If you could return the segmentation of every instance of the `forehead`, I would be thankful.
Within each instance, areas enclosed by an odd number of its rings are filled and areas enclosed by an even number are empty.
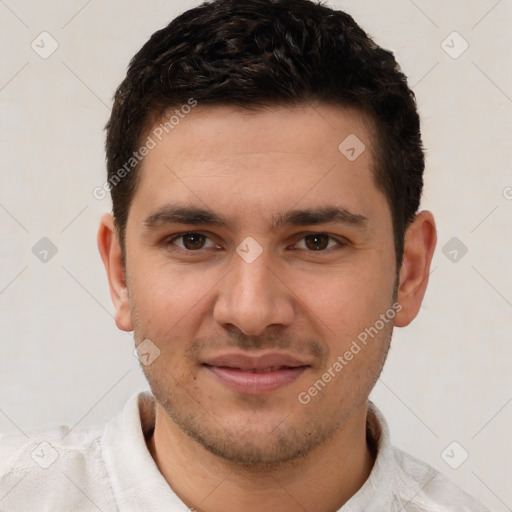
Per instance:
[[[167,113],[147,133],[155,145],[144,158],[139,181],[134,200],[145,211],[174,200],[214,209],[229,208],[236,214],[236,206],[242,207],[237,211],[246,211],[250,203],[255,209],[254,216],[266,211],[271,217],[279,204],[279,212],[300,202],[302,206],[311,207],[323,203],[335,204],[341,202],[352,210],[370,207],[380,193],[373,182],[371,124],[361,112],[336,106],[322,104],[291,107],[270,107],[256,111],[229,106],[197,106],[187,114],[174,115],[175,110]]]
[[[148,133],[159,147],[176,145],[180,145],[180,154],[174,157],[210,160],[227,155],[245,157],[255,154],[287,153],[314,157],[341,155],[339,145],[348,137],[353,140],[355,136],[371,150],[370,134],[373,123],[365,113],[356,109],[321,103],[315,104],[300,104],[292,106],[267,106],[256,109],[245,109],[237,106],[221,105],[206,106],[200,105],[183,113],[179,107],[168,111],[159,119],[153,119],[153,124]],[[151,152],[161,156],[162,151]],[[153,160],[149,154],[147,160]]]

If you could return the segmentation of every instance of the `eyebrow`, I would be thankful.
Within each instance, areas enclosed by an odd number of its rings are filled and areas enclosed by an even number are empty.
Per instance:
[[[351,212],[344,208],[336,206],[325,206],[316,208],[296,209],[273,215],[270,230],[275,231],[285,226],[300,226],[330,223],[340,223],[365,228],[369,222],[368,218],[362,215]],[[230,220],[219,215],[212,211],[205,208],[175,204],[176,205],[166,205],[148,216],[143,223],[146,227],[152,228],[173,223],[192,225],[207,225],[221,227],[228,227],[233,224]]]

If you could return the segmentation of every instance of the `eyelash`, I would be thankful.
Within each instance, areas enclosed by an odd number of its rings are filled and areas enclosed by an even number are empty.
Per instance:
[[[188,231],[183,233],[174,235],[165,239],[162,244],[167,248],[172,245],[179,251],[190,254],[197,253],[201,253],[203,250],[208,249],[203,247],[196,250],[192,250],[177,246],[174,242],[188,235],[200,235],[211,241],[216,245],[206,234],[198,231]],[[330,241],[336,241],[337,247],[333,246],[318,250],[309,250],[306,248],[301,248],[298,250],[305,250],[310,253],[322,253],[329,252],[333,249],[337,248],[341,248],[348,245],[348,241],[342,238],[333,236],[323,232],[310,232],[301,234],[300,242],[309,236],[320,235],[328,237]]]

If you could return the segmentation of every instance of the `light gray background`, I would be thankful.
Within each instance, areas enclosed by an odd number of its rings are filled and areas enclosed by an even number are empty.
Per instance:
[[[111,207],[108,199],[96,200],[91,191],[105,181],[103,125],[107,121],[113,93],[123,77],[129,60],[151,34],[197,1],[42,1],[0,0],[0,126],[1,132],[0,243],[0,431],[15,432],[52,424],[88,425],[105,422],[120,410],[131,393],[148,387],[133,355],[132,335],[116,330],[107,284],[95,241],[99,217]],[[511,376],[512,274],[510,270],[512,213],[511,133],[512,117],[512,4],[510,0],[427,0],[357,1],[330,2],[348,11],[381,45],[394,51],[416,94],[421,112],[427,156],[426,186],[422,207],[433,210],[438,223],[439,240],[428,291],[420,314],[410,327],[396,330],[387,366],[372,396],[389,420],[394,444],[435,466],[494,511],[512,511],[511,466],[512,385]],[[48,237],[58,248],[57,254],[43,264],[31,250],[42,237]],[[42,31],[48,31],[60,46],[45,60],[30,47],[33,40],[41,47]],[[455,440],[461,445],[446,453],[452,466],[467,451],[470,457],[456,470],[447,465],[440,453]],[[442,249],[453,236],[459,246]],[[466,42],[470,45],[457,59]],[[468,248],[463,256],[460,242]]]

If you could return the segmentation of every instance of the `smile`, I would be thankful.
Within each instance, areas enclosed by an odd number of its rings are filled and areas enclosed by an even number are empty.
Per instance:
[[[250,395],[256,395],[269,393],[289,385],[303,374],[311,366],[292,356],[280,354],[267,354],[257,357],[251,357],[244,354],[227,354],[212,358],[202,365],[219,382],[224,386],[238,393]]]

